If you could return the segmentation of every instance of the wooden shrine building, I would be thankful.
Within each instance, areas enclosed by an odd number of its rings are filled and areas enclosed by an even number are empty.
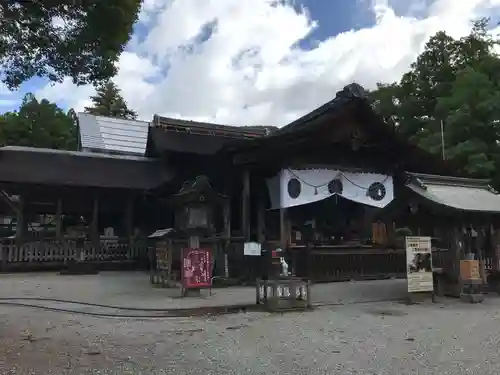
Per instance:
[[[362,87],[353,83],[340,91],[333,100],[283,128],[256,126],[237,127],[179,120],[155,116],[151,123],[108,118],[83,114],[78,114],[80,145],[79,151],[60,151],[13,147],[0,148],[0,194],[2,215],[13,217],[3,236],[2,264],[4,268],[34,264],[59,264],[72,256],[73,227],[84,229],[86,237],[86,260],[91,261],[137,262],[146,259],[146,239],[153,231],[174,226],[174,214],[168,202],[186,183],[204,175],[216,192],[227,197],[227,209],[216,211],[213,241],[217,273],[239,280],[253,280],[264,273],[260,263],[243,254],[243,242],[259,241],[266,250],[282,249],[293,274],[319,280],[334,280],[406,275],[406,268],[403,238],[409,234],[432,236],[437,262],[456,272],[453,249],[461,241],[467,244],[461,251],[475,252],[487,268],[498,269],[498,258],[495,254],[500,197],[485,181],[457,177],[456,167],[416,147],[385,122],[373,110]],[[229,264],[220,267],[222,254]],[[474,233],[474,241],[465,239],[469,233]]]

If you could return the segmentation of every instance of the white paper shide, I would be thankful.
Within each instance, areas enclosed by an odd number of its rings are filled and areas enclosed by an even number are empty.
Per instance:
[[[406,237],[405,241],[406,245],[407,270],[408,292],[412,293],[417,292],[426,292],[433,291],[432,253],[431,241],[431,237]]]

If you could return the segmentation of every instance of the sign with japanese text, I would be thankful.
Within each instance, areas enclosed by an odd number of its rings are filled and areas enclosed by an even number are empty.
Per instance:
[[[244,255],[253,256],[260,256],[261,254],[261,244],[256,242],[245,242],[244,245]]]
[[[181,274],[183,287],[187,289],[192,288],[197,288],[210,287],[212,282],[211,251],[210,249],[182,249],[182,267]]]
[[[433,291],[432,251],[431,242],[431,237],[406,237],[405,240],[406,247],[407,269],[408,292],[424,292]]]
[[[465,281],[477,281],[481,280],[480,266],[478,260],[461,260],[460,263],[460,275],[462,280]]]

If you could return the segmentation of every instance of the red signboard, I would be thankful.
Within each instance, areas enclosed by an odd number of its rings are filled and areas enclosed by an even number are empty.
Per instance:
[[[212,282],[211,257],[211,249],[182,249],[182,281],[183,287],[187,289],[192,288],[197,288],[210,287]]]

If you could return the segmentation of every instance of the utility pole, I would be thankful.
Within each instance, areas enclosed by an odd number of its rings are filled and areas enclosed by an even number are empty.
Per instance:
[[[440,122],[441,133],[441,137],[442,155],[442,159],[445,160],[445,151],[444,134],[444,122],[442,119]]]

